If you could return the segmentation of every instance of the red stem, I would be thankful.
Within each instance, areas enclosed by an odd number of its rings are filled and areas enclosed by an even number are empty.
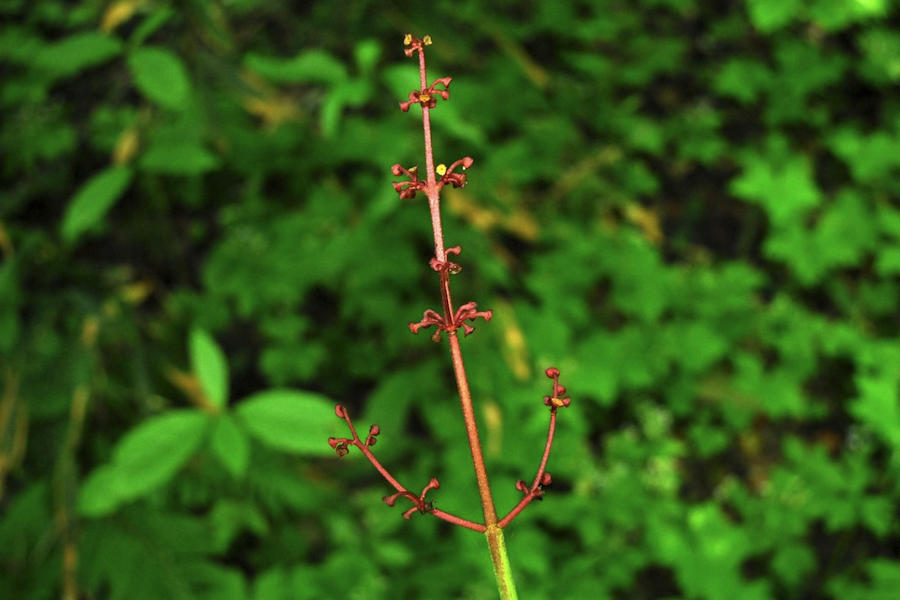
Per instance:
[[[434,235],[435,253],[437,260],[442,262],[446,260],[440,215],[439,190],[436,182],[430,121],[430,110],[426,103],[421,104],[423,119],[424,139],[425,147],[427,187],[425,191],[428,199]],[[428,88],[424,51],[419,51],[419,59],[421,90]]]
[[[450,331],[449,340],[453,365],[460,397],[461,406],[471,453],[484,515],[486,527],[497,524],[497,515],[489,484],[473,406],[471,394],[466,375],[457,331]],[[449,288],[446,293],[449,297]]]

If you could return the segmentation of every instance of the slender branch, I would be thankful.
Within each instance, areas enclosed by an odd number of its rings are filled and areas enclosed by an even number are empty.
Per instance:
[[[537,498],[541,498],[543,494],[542,485],[548,485],[551,481],[549,474],[544,473],[551,449],[555,430],[556,414],[555,407],[551,412],[550,422],[547,440],[543,456],[535,478],[531,486],[525,489],[519,485],[525,483],[521,481],[517,483],[517,488],[525,492],[525,496],[498,524],[501,528],[505,527],[533,500]]]
[[[434,477],[418,496],[408,491],[380,462],[369,447],[374,446],[381,429],[376,425],[370,426],[370,432],[365,441],[359,437],[349,415],[349,411],[343,405],[338,405],[335,409],[335,413],[346,421],[353,438],[329,438],[329,443],[339,456],[345,456],[349,451],[349,446],[356,446],[384,478],[389,483],[397,490],[396,494],[383,497],[384,502],[393,507],[397,499],[402,496],[410,500],[415,505],[402,515],[409,520],[413,512],[417,511],[423,514],[429,513],[447,522],[480,532],[485,532],[485,526],[462,518],[447,512],[435,508],[432,503],[425,501],[425,495],[429,490],[439,488],[440,484]]]
[[[543,486],[549,485],[553,479],[545,470],[554,438],[557,413],[558,409],[568,407],[571,401],[569,397],[564,397],[567,388],[559,384],[559,370],[553,366],[545,370],[545,375],[553,380],[553,388],[552,395],[544,397],[544,404],[550,408],[550,420],[547,439],[543,456],[533,483],[529,487],[523,480],[517,481],[516,488],[525,493],[525,497],[498,523],[501,528],[507,526],[533,499],[541,499],[543,495]]]

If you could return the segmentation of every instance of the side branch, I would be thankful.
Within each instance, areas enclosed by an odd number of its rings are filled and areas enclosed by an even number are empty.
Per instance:
[[[452,514],[435,508],[432,501],[426,501],[425,497],[428,491],[440,487],[438,480],[433,477],[418,496],[409,491],[396,480],[374,455],[369,448],[376,444],[380,429],[377,425],[372,425],[365,441],[360,439],[350,418],[347,409],[342,405],[338,405],[335,409],[336,415],[345,420],[350,430],[352,438],[329,438],[328,442],[340,458],[349,453],[349,446],[356,446],[385,479],[389,483],[397,490],[395,494],[383,497],[383,501],[389,506],[393,507],[399,497],[405,497],[413,503],[413,507],[403,513],[404,518],[409,519],[413,513],[430,514],[447,522],[481,532],[485,532],[485,526],[456,516]]]
[[[519,480],[516,484],[516,488],[525,494],[523,498],[498,524],[501,529],[509,524],[523,509],[535,499],[541,500],[544,494],[543,486],[549,485],[552,481],[551,475],[545,471],[553,443],[558,408],[569,406],[571,401],[569,397],[562,397],[566,391],[564,386],[559,385],[559,370],[552,367],[546,370],[545,374],[554,380],[553,392],[552,396],[544,396],[544,404],[550,407],[550,420],[547,439],[542,459],[533,482],[529,487],[524,480]]]

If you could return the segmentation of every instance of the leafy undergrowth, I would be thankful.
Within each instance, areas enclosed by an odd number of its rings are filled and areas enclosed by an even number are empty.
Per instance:
[[[466,188],[446,190],[445,236],[466,250],[467,270],[460,291],[497,315],[464,350],[499,511],[518,503],[515,481],[531,476],[546,434],[542,365],[557,364],[575,401],[557,432],[547,495],[507,528],[507,544],[522,598],[888,598],[900,579],[896,517],[900,476],[900,183],[900,35],[891,3],[815,0],[535,2],[342,3],[196,2],[12,2],[0,4],[0,180],[0,597],[150,599],[492,598],[497,593],[481,536],[414,515],[409,523],[379,501],[390,490],[359,456],[338,461],[325,439],[342,431],[332,408],[337,401],[382,430],[378,457],[406,482],[441,480],[435,504],[468,519],[480,511],[452,379],[441,349],[406,329],[437,292],[427,264],[431,236],[424,203],[401,207],[389,166],[421,156],[420,131],[395,106],[418,75],[397,45],[407,30],[432,34],[429,70],[454,73],[454,100],[435,114],[438,161],[469,154],[479,163]]]

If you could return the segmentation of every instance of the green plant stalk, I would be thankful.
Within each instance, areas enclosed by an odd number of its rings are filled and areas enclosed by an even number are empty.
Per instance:
[[[496,579],[501,600],[517,600],[518,598],[508,558],[503,532],[499,525],[495,524],[487,527],[485,533],[488,543],[492,559]]]

